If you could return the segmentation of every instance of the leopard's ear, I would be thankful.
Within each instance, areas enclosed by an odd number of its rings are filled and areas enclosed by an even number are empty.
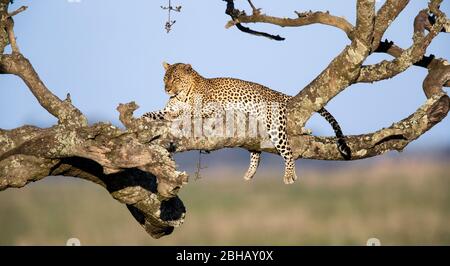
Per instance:
[[[162,64],[165,70],[167,70],[170,66],[170,64],[164,61]]]
[[[192,69],[192,68],[191,64],[186,64],[184,65],[185,69]]]

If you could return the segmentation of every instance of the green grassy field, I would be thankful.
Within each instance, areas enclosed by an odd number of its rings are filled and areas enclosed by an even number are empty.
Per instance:
[[[383,245],[414,244],[450,244],[450,165],[407,160],[400,162],[379,162],[367,167],[349,165],[349,169],[342,168],[326,171],[310,170],[301,172],[300,180],[290,187],[282,184],[281,173],[271,173],[267,170],[258,172],[256,179],[251,182],[244,182],[240,177],[241,173],[231,174],[223,169],[207,169],[200,180],[193,180],[183,188],[180,194],[188,210],[185,224],[171,235],[158,240],[150,238],[132,217],[124,206],[114,200],[100,187],[85,181],[59,177],[49,178],[21,189],[13,189],[0,192],[0,245],[65,245],[67,239],[73,237],[79,238],[83,245],[283,245],[337,245],[341,244],[364,245],[369,238],[377,237]]]

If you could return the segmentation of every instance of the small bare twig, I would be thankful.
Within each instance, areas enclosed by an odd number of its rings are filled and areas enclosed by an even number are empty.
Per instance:
[[[252,9],[254,15],[257,15],[261,13],[261,8],[256,8],[252,2],[251,0],[248,0],[248,2]]]
[[[20,50],[17,44],[16,39],[14,32],[14,22],[12,18],[14,16],[24,11],[29,7],[26,6],[22,6],[16,10],[12,12],[7,14],[5,24],[9,42],[11,46],[12,52],[12,53],[16,54],[20,54]]]
[[[13,28],[14,24],[14,21],[11,19],[13,18],[8,18],[6,22],[6,30],[8,35],[8,39],[11,46],[12,52],[14,54],[20,54],[20,51],[17,44],[16,39]]]
[[[171,17],[171,11],[180,12],[181,12],[181,10],[182,6],[179,6],[173,7],[171,3],[171,0],[169,0],[168,5],[169,6],[162,6],[160,7],[164,10],[168,10],[168,19],[166,23],[165,24],[165,29],[168,34],[171,31],[172,27],[176,22],[176,20],[172,20]]]
[[[21,6],[21,7],[14,11],[8,14],[9,17],[12,17],[24,11],[29,7],[27,6]]]
[[[207,166],[202,166],[202,154],[207,154],[211,153],[209,151],[205,151],[199,150],[199,154],[198,161],[196,166],[196,170],[194,174],[195,181],[196,180],[201,179],[201,176],[200,171],[207,168]]]

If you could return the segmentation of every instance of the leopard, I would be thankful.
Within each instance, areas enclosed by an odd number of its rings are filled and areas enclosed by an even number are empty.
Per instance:
[[[164,109],[143,114],[144,119],[157,120],[172,120],[187,112],[192,112],[192,108],[187,108],[198,104],[202,106],[200,113],[201,117],[217,116],[226,111],[233,110],[257,117],[262,120],[265,125],[268,138],[275,148],[277,152],[284,160],[284,173],[283,180],[285,184],[291,184],[298,179],[295,170],[295,160],[286,129],[287,119],[287,111],[288,101],[293,97],[257,83],[229,77],[205,78],[194,69],[191,64],[181,63],[170,64],[163,62],[165,72],[164,79],[165,91],[170,97]],[[332,127],[336,136],[338,150],[345,160],[351,159],[351,150],[346,143],[344,135],[337,121],[325,108],[321,108],[318,112]],[[259,165],[261,157],[261,151],[255,150],[250,150],[250,165],[244,176],[244,180],[251,180],[254,176]]]

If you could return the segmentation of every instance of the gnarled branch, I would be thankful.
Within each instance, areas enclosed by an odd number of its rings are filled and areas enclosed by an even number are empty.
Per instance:
[[[238,24],[247,23],[266,23],[284,27],[296,27],[314,24],[322,24],[332,26],[342,30],[351,38],[353,29],[353,25],[344,18],[331,15],[329,12],[301,12],[295,11],[298,17],[299,18],[280,18],[263,14],[260,9],[253,8],[253,12],[252,15],[248,15],[243,11],[238,10],[234,8],[233,0],[225,0],[227,3],[227,8],[226,13],[232,17],[232,21],[229,21],[226,26],[228,28],[235,25],[242,31],[246,32],[246,31],[239,28]],[[280,38],[281,37],[268,34],[273,37],[265,36],[274,39]],[[254,34],[251,32],[247,32],[247,33]]]

